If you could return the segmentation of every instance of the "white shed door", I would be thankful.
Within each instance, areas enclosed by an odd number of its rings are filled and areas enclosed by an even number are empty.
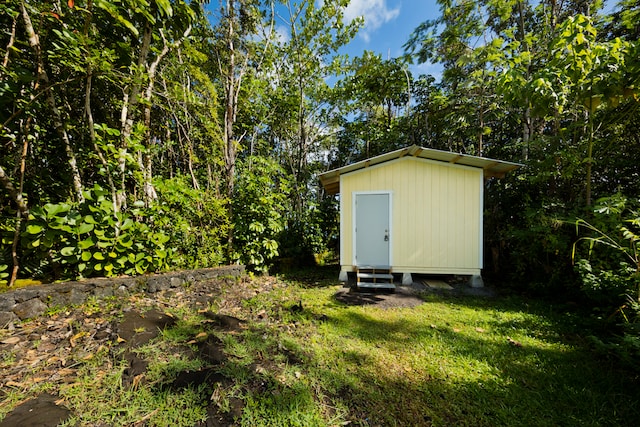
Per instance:
[[[390,241],[391,237],[390,232],[390,194],[386,193],[379,194],[355,194],[355,251],[356,265],[361,266],[390,266]]]

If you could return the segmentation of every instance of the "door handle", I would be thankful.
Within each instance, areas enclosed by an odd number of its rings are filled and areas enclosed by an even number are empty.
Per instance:
[[[385,241],[389,241],[389,239],[388,230],[385,230],[384,242]]]

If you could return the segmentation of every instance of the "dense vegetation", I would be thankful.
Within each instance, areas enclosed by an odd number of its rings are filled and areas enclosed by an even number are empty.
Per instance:
[[[137,273],[239,261],[261,271],[280,259],[302,264],[315,262],[313,256],[336,250],[336,201],[324,194],[315,177],[316,172],[412,144],[520,162],[527,166],[506,179],[486,182],[486,275],[504,287],[589,302],[615,333],[627,332],[625,351],[640,348],[634,328],[640,312],[639,197],[640,9],[634,0],[623,0],[605,9],[602,1],[439,0],[441,16],[418,27],[406,45],[406,57],[386,60],[368,51],[353,59],[337,52],[356,35],[362,21],[345,22],[341,13],[348,0],[303,1],[235,0],[212,2],[173,0],[91,0],[39,2],[8,0],[0,5],[2,63],[0,91],[0,279],[11,284],[19,277],[54,279]],[[444,71],[440,82],[429,76],[411,76],[407,65],[411,60],[441,63]]]

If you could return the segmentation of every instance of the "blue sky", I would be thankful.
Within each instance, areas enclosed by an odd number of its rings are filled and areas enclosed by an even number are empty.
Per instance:
[[[383,59],[398,57],[404,53],[403,45],[408,41],[410,35],[417,26],[426,20],[438,18],[439,14],[439,8],[435,0],[352,0],[345,12],[346,19],[352,19],[358,16],[363,16],[365,21],[364,27],[350,44],[345,48],[345,52],[352,56],[360,56],[364,50],[370,50],[382,55]],[[415,78],[421,74],[431,74],[438,78],[441,71],[441,67],[428,64],[415,64],[410,67]]]

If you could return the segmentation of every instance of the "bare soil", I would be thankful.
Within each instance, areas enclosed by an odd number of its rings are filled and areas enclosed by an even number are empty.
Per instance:
[[[53,392],[35,394],[39,384],[48,383],[54,391],[62,385],[75,382],[81,366],[103,350],[126,360],[129,364],[123,375],[123,385],[136,388],[145,382],[145,373],[149,362],[138,355],[134,350],[157,337],[163,329],[171,328],[176,320],[165,311],[169,307],[185,307],[203,313],[210,327],[217,330],[233,332],[242,327],[242,320],[233,315],[240,312],[242,301],[284,285],[271,276],[259,281],[243,278],[216,279],[200,283],[178,291],[168,291],[151,295],[145,294],[133,295],[115,305],[102,301],[64,310],[50,315],[11,325],[0,333],[0,410],[13,407],[0,422],[1,427],[56,426],[70,417],[71,413],[65,406],[65,400]],[[210,365],[202,371],[182,373],[166,384],[160,384],[162,388],[179,389],[208,382],[213,383],[229,381],[213,371],[224,359],[221,340],[213,336],[197,344],[198,351],[192,357],[199,357]],[[242,409],[241,402],[231,402],[232,406],[230,413],[220,414],[214,405],[208,409],[209,417],[206,426],[230,425]],[[17,390],[30,397],[16,406],[11,397],[11,391]],[[218,313],[208,311],[212,304],[218,307]]]

